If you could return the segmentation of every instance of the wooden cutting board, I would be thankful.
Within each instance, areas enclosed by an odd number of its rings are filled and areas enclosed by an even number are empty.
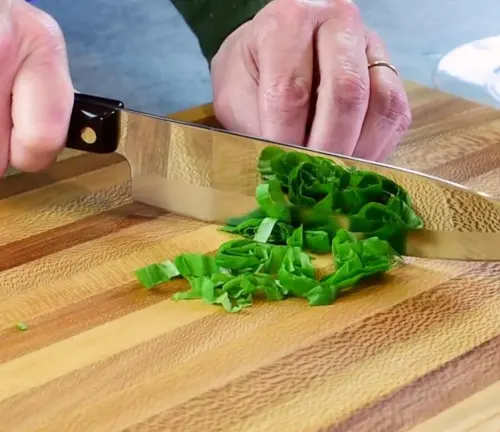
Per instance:
[[[147,293],[133,280],[135,268],[185,252],[213,252],[227,237],[215,227],[130,202],[127,165],[119,155],[99,156],[68,152],[46,172],[38,175],[14,174],[0,181],[0,432],[43,431],[201,431],[432,431],[499,430],[500,414],[500,264],[462,263],[413,260],[387,277],[386,282],[349,294],[328,307],[308,307],[303,300],[258,304],[241,314],[228,314],[218,308],[195,301],[175,302],[168,299],[173,292],[187,287],[181,280]],[[413,109],[413,127],[391,162],[437,175],[500,196],[500,112],[410,83],[406,84]],[[187,121],[214,122],[210,105],[174,115]],[[23,333],[14,327],[20,320],[29,326]]]

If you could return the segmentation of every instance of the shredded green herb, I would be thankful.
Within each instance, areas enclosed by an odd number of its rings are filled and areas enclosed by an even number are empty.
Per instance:
[[[16,324],[16,328],[20,331],[26,331],[28,328],[27,324],[23,322],[20,322]]]
[[[176,266],[172,262],[167,260],[166,262],[152,264],[137,270],[135,274],[137,278],[140,282],[146,289],[150,289],[154,287],[163,283],[167,282],[173,278],[179,276],[180,274]]]
[[[260,297],[269,301],[279,301],[291,297],[305,298],[311,306],[328,305],[334,302],[341,292],[351,289],[366,278],[388,272],[400,262],[406,231],[423,227],[423,220],[413,211],[411,199],[406,191],[391,180],[373,172],[342,166],[325,157],[313,156],[297,151],[287,151],[271,146],[261,152],[257,166],[262,180],[255,192],[257,208],[248,214],[229,220],[220,230],[241,236],[222,244],[213,256],[187,253],[177,256],[174,260],[150,265],[136,271],[136,277],[147,290],[179,277],[187,279],[190,290],[174,294],[173,300],[200,299],[210,304],[219,305],[229,312],[237,312],[251,305],[256,298]],[[334,271],[320,279],[316,275],[312,254],[328,254],[332,255]]]

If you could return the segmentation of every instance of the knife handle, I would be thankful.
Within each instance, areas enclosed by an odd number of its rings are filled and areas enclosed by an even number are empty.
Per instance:
[[[102,154],[115,152],[118,146],[120,138],[120,108],[125,107],[121,101],[84,94],[79,93],[75,93],[73,109],[71,115],[66,144],[67,148],[89,152]]]

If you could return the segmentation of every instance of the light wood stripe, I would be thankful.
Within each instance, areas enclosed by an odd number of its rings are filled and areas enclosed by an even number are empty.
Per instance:
[[[94,215],[123,205],[131,201],[129,188],[129,184],[125,183],[128,175],[128,165],[124,162],[35,190],[23,193],[0,201],[0,245],[22,239],[67,224],[77,221],[82,218]]]
[[[493,124],[488,123],[483,126],[477,127],[475,133],[464,133],[462,130],[454,129],[447,134],[441,135],[437,138],[433,135],[423,139],[418,133],[414,138],[415,142],[411,145],[404,146],[400,148],[394,158],[397,162],[397,165],[427,172],[441,176],[440,169],[445,170],[446,165],[451,161],[456,161],[463,166],[463,162],[470,157],[474,158],[476,153],[486,152],[491,151],[491,142],[495,141],[500,142],[500,120]],[[449,174],[443,170],[443,177],[449,179],[460,182],[464,179],[460,177],[453,177],[453,173]],[[489,134],[489,139],[477,139],[478,135],[482,137]],[[469,170],[463,170],[466,175],[470,175]],[[416,146],[418,146],[418,152],[414,151]]]
[[[37,189],[46,186],[99,169],[122,162],[124,160],[123,156],[114,153],[105,155],[87,154],[83,154],[69,158],[65,158],[59,162],[54,164],[42,173],[33,174],[29,173],[24,173],[15,175],[11,174],[4,178],[0,183],[0,199],[4,199],[19,194]]]
[[[472,177],[475,178],[485,172],[490,172],[500,166],[500,147],[495,147],[494,149],[486,148],[472,153],[468,155],[457,158],[451,162],[443,164],[433,169],[427,170],[427,173],[447,179],[453,179],[457,182],[462,184]],[[500,134],[498,137],[498,141],[500,144]],[[467,165],[467,169],[463,169],[465,165]],[[490,183],[492,178],[490,177]]]

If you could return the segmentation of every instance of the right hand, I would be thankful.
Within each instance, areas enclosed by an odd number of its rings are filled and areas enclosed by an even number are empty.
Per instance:
[[[377,161],[385,161],[407,131],[411,122],[411,111],[402,80],[390,67],[369,68],[370,63],[377,61],[389,61],[389,55],[380,37],[365,26],[358,7],[350,0],[272,0],[255,17],[238,28],[224,42],[210,64],[214,96],[214,108],[217,118],[226,129],[270,140],[305,146],[312,149]]]
[[[53,162],[64,146],[74,99],[74,91],[70,75],[64,38],[61,30],[57,23],[50,15],[22,0],[0,0],[0,178],[4,174],[9,165],[22,171],[33,172],[42,170]]]

